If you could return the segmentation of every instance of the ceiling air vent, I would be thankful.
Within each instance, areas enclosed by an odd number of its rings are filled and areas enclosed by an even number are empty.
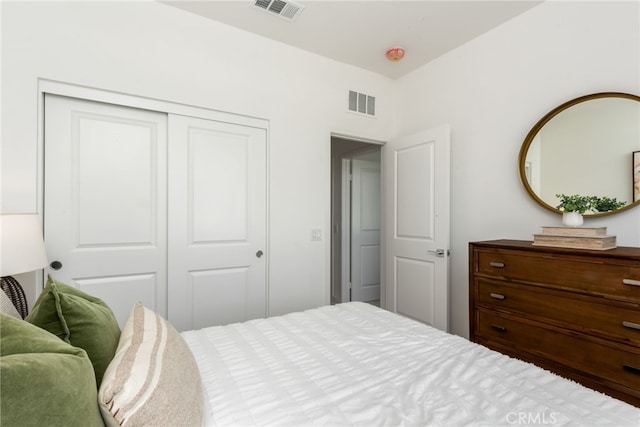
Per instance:
[[[348,110],[355,112],[372,116],[375,116],[375,98],[376,97],[349,90],[348,105]]]
[[[259,9],[267,11],[286,19],[292,21],[301,13],[304,7],[301,5],[289,0],[252,0],[252,4]]]

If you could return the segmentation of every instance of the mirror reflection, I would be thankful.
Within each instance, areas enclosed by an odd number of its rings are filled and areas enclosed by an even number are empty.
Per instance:
[[[609,197],[626,203],[618,212],[640,203],[640,194],[634,192],[634,182],[639,166],[634,164],[634,153],[640,151],[640,96],[618,93],[603,93],[584,96],[565,103],[544,116],[528,134],[520,152],[520,175],[526,189],[536,201],[549,210],[560,212],[555,208],[559,202],[557,194],[578,194],[586,196]],[[585,215],[600,216],[613,212],[588,213]],[[640,160],[640,155],[636,154],[635,160]]]

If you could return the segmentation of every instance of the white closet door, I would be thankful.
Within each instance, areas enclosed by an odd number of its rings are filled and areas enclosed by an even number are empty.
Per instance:
[[[46,94],[45,103],[45,147],[44,228],[47,253],[50,261],[58,261],[62,268],[45,270],[54,277],[103,299],[114,311],[121,325],[126,320],[133,304],[138,301],[166,316],[166,239],[167,215],[166,114]]]
[[[194,329],[266,316],[266,168],[266,130],[252,127],[169,114],[169,285],[169,320],[180,330]]]

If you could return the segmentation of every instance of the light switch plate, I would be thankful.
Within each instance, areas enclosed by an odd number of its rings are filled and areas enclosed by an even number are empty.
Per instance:
[[[314,241],[321,241],[322,239],[322,234],[321,229],[312,229],[311,234],[311,240]]]

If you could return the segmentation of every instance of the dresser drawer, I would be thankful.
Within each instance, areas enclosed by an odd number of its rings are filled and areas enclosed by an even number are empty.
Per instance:
[[[541,322],[554,324],[582,332],[597,335],[633,345],[640,346],[640,304],[614,304],[601,298],[588,297],[566,292],[556,291],[529,286],[478,278],[475,287],[475,302],[477,306],[527,315],[536,316]]]
[[[475,267],[475,273],[510,280],[519,280],[551,287],[555,287],[604,296],[615,299],[640,302],[640,263],[636,262],[614,260],[603,257],[556,257],[546,254],[539,254],[534,252],[493,250],[489,251],[478,250]]]
[[[557,329],[550,329],[519,320],[515,317],[485,311],[481,309],[476,312],[478,324],[477,335],[491,341],[540,357],[562,364],[572,369],[586,373],[634,389],[640,389],[640,350],[634,351],[632,347],[600,344],[597,340],[589,339],[583,335],[562,333]]]

